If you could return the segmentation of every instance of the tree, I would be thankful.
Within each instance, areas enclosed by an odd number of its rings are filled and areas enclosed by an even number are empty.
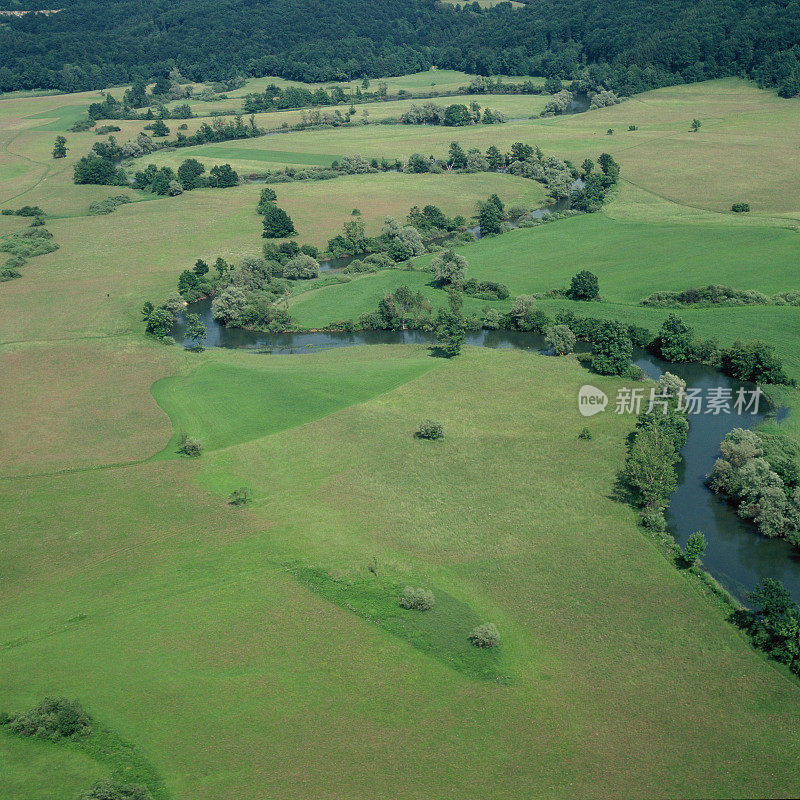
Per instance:
[[[469,636],[470,641],[474,646],[482,648],[490,648],[499,646],[501,640],[499,632],[496,626],[492,623],[485,623],[473,629]]]
[[[146,332],[158,338],[162,338],[168,335],[172,328],[175,320],[173,314],[165,308],[157,308],[150,313],[146,320]]]
[[[90,153],[79,160],[74,166],[74,184],[114,185],[125,185],[127,181],[124,171],[116,166],[113,162],[94,153]]]
[[[483,236],[501,233],[503,220],[501,214],[498,210],[497,205],[491,202],[482,204],[479,215],[479,223],[481,234]]]
[[[573,331],[567,325],[555,325],[547,328],[545,335],[545,341],[548,347],[557,355],[565,355],[573,351],[576,343],[576,337]]]
[[[444,126],[465,126],[472,124],[472,118],[469,110],[466,105],[460,104],[453,104],[446,107],[443,122]]]
[[[228,164],[213,166],[209,173],[208,186],[215,188],[223,188],[237,186],[239,182],[239,174]]]
[[[285,263],[283,273],[285,278],[290,279],[311,279],[319,276],[319,264],[316,259],[303,253],[299,253]]]
[[[146,321],[154,310],[154,306],[152,302],[147,301],[143,304],[142,311],[142,319]]]
[[[590,174],[594,168],[594,163],[591,159],[587,158],[581,163],[581,168],[584,178]]]
[[[449,165],[454,169],[464,169],[467,165],[467,160],[466,155],[463,149],[457,141],[452,141],[449,147],[448,158]]]
[[[186,329],[186,336],[194,342],[194,349],[199,351],[203,349],[202,344],[205,340],[207,333],[206,327],[197,313],[189,313],[185,315]]]
[[[170,130],[164,122],[163,119],[158,118],[151,126],[151,130],[153,135],[159,137],[163,137],[167,136],[170,132]]]
[[[465,338],[465,324],[462,311],[463,299],[460,292],[451,289],[449,293],[449,309],[440,309],[437,317],[436,334],[439,345],[444,355],[448,358],[452,358],[460,354]]]
[[[628,371],[632,356],[633,346],[628,328],[618,321],[608,321],[603,323],[593,335],[592,368],[600,374],[613,375],[623,375]]]
[[[209,272],[209,267],[207,263],[202,259],[198,259],[195,264],[193,271],[198,277],[202,277]]]
[[[693,566],[701,559],[705,552],[707,544],[705,536],[700,530],[691,534],[688,539],[683,554],[683,559],[688,565]]]
[[[264,214],[263,229],[262,237],[267,238],[280,238],[289,236],[296,233],[293,222],[289,216],[284,210],[273,204],[269,204]]]
[[[456,253],[451,249],[437,255],[432,260],[430,266],[434,273],[436,281],[442,285],[447,285],[458,284],[463,282],[468,264],[464,257]]]
[[[505,164],[505,159],[499,150],[495,145],[491,145],[486,152],[486,159],[491,169],[499,169]]]
[[[578,273],[572,278],[569,293],[570,298],[574,300],[587,301],[595,300],[599,295],[599,282],[597,276],[591,272],[585,270]]]
[[[637,433],[625,466],[625,476],[640,505],[649,511],[660,511],[666,506],[669,495],[675,490],[677,483],[675,467],[679,458],[672,442],[660,427],[647,427]]]
[[[670,314],[662,325],[655,340],[654,345],[661,357],[668,361],[679,363],[693,360],[694,354],[693,331],[681,318],[674,314]]]
[[[67,155],[66,138],[60,135],[56,137],[52,153],[54,159],[64,158]]]
[[[702,122],[698,119],[696,118],[692,120],[691,127],[691,132],[698,132],[702,124]]]
[[[277,201],[277,194],[271,187],[266,187],[262,189],[257,209],[257,212],[261,214],[265,213],[268,205]]]
[[[183,160],[177,171],[177,177],[183,189],[189,191],[198,187],[201,183],[201,176],[205,173],[205,169],[204,165],[194,158]]]

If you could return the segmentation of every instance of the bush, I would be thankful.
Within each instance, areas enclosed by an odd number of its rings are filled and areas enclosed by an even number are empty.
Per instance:
[[[179,452],[190,457],[198,457],[202,454],[203,446],[199,439],[183,434],[180,441],[179,448]]]
[[[590,440],[594,437],[591,431],[588,427],[584,427],[579,434],[579,438],[583,440]]]
[[[734,203],[731,208],[731,211],[735,213],[749,213],[750,209],[749,203],[743,203]]]
[[[415,433],[416,438],[431,440],[437,440],[443,438],[444,434],[444,427],[442,423],[431,420],[423,420]]]
[[[566,325],[555,325],[547,328],[545,334],[545,341],[548,347],[553,350],[555,354],[561,356],[571,353],[574,349],[576,342],[576,337],[572,330]]]
[[[129,197],[122,195],[117,195],[101,200],[92,202],[89,207],[89,215],[103,215],[113,213],[117,207],[124,204],[128,204],[132,202]]]
[[[41,738],[56,741],[66,738],[80,738],[91,733],[91,719],[76,701],[71,701],[64,698],[46,698],[30,711],[11,716],[7,724],[10,731],[20,736]]]
[[[399,604],[402,608],[412,610],[427,611],[431,610],[434,606],[435,601],[433,593],[431,591],[420,588],[415,589],[410,586],[406,586],[403,591],[399,600]]]
[[[88,790],[79,795],[78,800],[153,800],[152,795],[148,789],[144,786],[139,784],[122,784],[112,780],[104,780],[97,782]]]
[[[250,500],[250,493],[248,487],[241,487],[241,488],[234,490],[229,496],[228,500],[229,504],[238,507],[246,505]]]
[[[490,648],[499,646],[500,642],[500,635],[498,630],[493,623],[485,623],[476,627],[469,636],[470,641],[474,646],[482,648]]]

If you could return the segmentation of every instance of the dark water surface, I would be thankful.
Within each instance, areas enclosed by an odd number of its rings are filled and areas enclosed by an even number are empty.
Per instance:
[[[705,487],[704,480],[716,460],[720,442],[735,427],[753,427],[766,417],[767,408],[763,398],[759,414],[708,414],[690,415],[690,429],[678,475],[679,486],[672,498],[667,517],[670,531],[682,547],[692,532],[702,530],[708,543],[703,565],[737,599],[744,601],[746,593],[765,577],[779,578],[800,602],[800,553],[783,541],[762,537],[751,524],[739,518],[734,510]],[[192,305],[191,310],[200,314],[208,332],[205,346],[244,349],[275,354],[299,354],[339,347],[391,343],[435,344],[435,334],[418,331],[394,331],[332,332],[271,334],[222,327],[213,320],[210,300],[204,300]],[[700,388],[704,396],[711,387],[731,388],[734,398],[740,385],[752,391],[753,386],[736,381],[707,366],[665,363],[645,351],[635,351],[634,362],[649,376],[656,379],[667,370],[685,379],[689,387]],[[545,344],[542,336],[524,332],[484,330],[467,334],[467,344],[498,349],[520,349],[544,353]],[[172,334],[187,347],[183,320],[179,319]],[[613,413],[613,399],[605,413]],[[591,383],[591,375],[587,374],[587,383]]]

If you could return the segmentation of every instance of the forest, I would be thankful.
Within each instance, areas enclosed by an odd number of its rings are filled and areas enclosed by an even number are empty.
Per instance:
[[[374,0],[154,0],[146,3],[141,0],[63,0],[59,13],[6,16],[0,26],[0,92],[48,88],[71,92],[124,84],[138,78],[153,80],[175,67],[190,81],[217,81],[236,75],[259,77],[269,75],[308,82],[391,76],[425,70],[433,66],[484,75],[540,75],[567,79],[587,74],[593,83],[626,95],[664,86],[732,76],[748,77],[788,98],[800,91],[800,5],[793,0],[647,0],[541,0],[518,7],[505,3],[483,9],[476,2],[450,6],[433,0],[406,0],[388,5]],[[52,5],[42,0],[4,0],[2,8],[44,9]]]

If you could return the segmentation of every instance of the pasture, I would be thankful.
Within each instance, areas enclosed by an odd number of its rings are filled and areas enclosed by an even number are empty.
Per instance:
[[[800,714],[798,681],[750,647],[711,597],[663,558],[614,491],[633,420],[612,414],[584,420],[575,409],[576,392],[587,380],[612,395],[622,382],[590,374],[573,358],[470,348],[454,361],[432,357],[428,347],[376,345],[285,356],[222,349],[193,353],[146,338],[140,312],[143,301],[161,302],[198,258],[236,260],[261,253],[258,183],[159,198],[127,188],[73,185],[72,166],[97,140],[95,133],[68,134],[68,158],[51,159],[53,139],[98,93],[0,98],[0,207],[40,204],[59,250],[28,260],[21,278],[0,284],[0,416],[0,546],[1,550],[0,712],[26,709],[48,695],[70,696],[153,763],[173,800],[232,800],[244,797],[375,798],[462,797],[604,797],[794,796],[800,789],[794,740]],[[469,262],[468,277],[506,282],[514,295],[562,287],[582,268],[599,275],[601,302],[539,301],[550,316],[562,308],[657,328],[670,311],[637,305],[651,291],[716,282],[768,292],[798,289],[799,211],[796,194],[799,100],[783,100],[736,79],[662,89],[583,115],[457,129],[374,125],[293,133],[158,153],[137,163],[179,164],[185,157],[230,164],[243,173],[285,164],[315,164],[350,153],[405,158],[412,152],[443,154],[454,137],[465,148],[526,141],[576,163],[610,151],[622,166],[622,182],[601,212],[511,232],[458,249]],[[293,216],[300,242],[323,246],[359,208],[371,235],[389,214],[402,221],[412,205],[436,204],[449,215],[475,215],[477,202],[496,192],[507,205],[538,207],[546,201],[541,184],[502,174],[409,175],[400,172],[275,185],[279,204]],[[70,800],[108,769],[71,747],[1,735],[0,795],[29,800]],[[437,307],[447,301],[429,272],[386,270],[334,285],[297,284],[289,309],[299,325],[313,327],[358,316],[401,282],[425,293]],[[702,337],[762,339],[775,345],[790,375],[800,378],[797,307],[684,309],[679,313]],[[463,86],[470,76],[443,70],[388,79],[389,93]],[[404,585],[431,588],[438,602],[431,612],[404,612],[395,601]],[[490,620],[502,631],[501,648],[485,653],[467,644],[472,625]],[[89,203],[123,192],[135,201],[106,216],[89,216]],[[412,435],[425,417],[445,423],[445,439],[429,443]],[[198,436],[206,448],[199,460],[176,456],[178,435]],[[26,220],[1,216],[0,235],[20,229]],[[252,501],[237,509],[228,497],[244,486]],[[258,79],[230,95],[236,99],[273,79]],[[750,201],[750,216],[728,212],[737,201]],[[479,312],[488,303],[469,297],[464,311]],[[704,120],[697,135],[687,132],[692,117]]]

